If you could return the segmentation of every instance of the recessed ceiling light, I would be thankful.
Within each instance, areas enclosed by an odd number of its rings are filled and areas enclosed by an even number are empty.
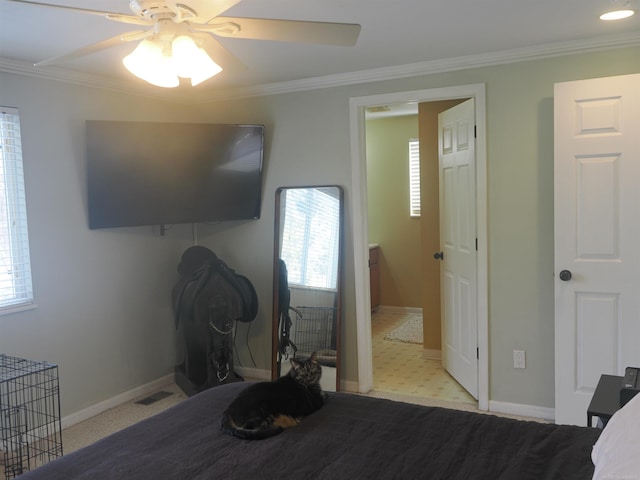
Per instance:
[[[610,20],[617,20],[627,18],[634,15],[635,11],[631,9],[618,9],[620,10],[615,10],[604,13],[600,15],[600,19],[609,21]]]

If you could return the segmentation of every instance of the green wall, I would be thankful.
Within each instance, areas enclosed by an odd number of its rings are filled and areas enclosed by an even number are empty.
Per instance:
[[[174,350],[169,296],[180,254],[192,239],[189,226],[173,228],[163,238],[149,229],[117,229],[101,232],[86,229],[83,120],[88,119],[172,119],[204,121],[263,123],[267,131],[262,215],[259,220],[198,226],[198,242],[211,248],[233,268],[251,279],[259,295],[260,310],[255,322],[238,326],[237,349],[244,366],[269,369],[271,352],[271,304],[275,190],[281,186],[339,184],[345,188],[345,290],[342,352],[344,379],[355,383],[358,376],[352,222],[363,214],[353,209],[349,98],[379,94],[483,83],[487,93],[487,128],[489,284],[489,397],[491,401],[554,408],[553,176],[553,85],[557,82],[640,72],[640,46],[611,50],[361,84],[183,106],[18,75],[0,73],[0,104],[18,107],[22,116],[27,197],[37,309],[0,318],[0,351],[19,356],[39,355],[61,363],[67,412],[90,405],[170,372]],[[512,349],[527,351],[527,369],[512,369]]]
[[[380,245],[381,258],[380,265],[381,295],[381,305],[386,306],[411,307],[421,308],[421,265],[420,218],[409,216],[409,188],[408,143],[411,138],[418,138],[418,119],[417,115],[370,120],[366,122],[367,180],[369,243]]]
[[[212,119],[223,117],[230,112],[254,111],[254,117],[264,116],[270,119],[273,130],[267,180],[266,200],[271,202],[273,184],[303,184],[338,183],[346,187],[346,287],[343,353],[345,379],[357,381],[357,359],[351,221],[362,213],[353,211],[351,184],[351,145],[348,101],[352,97],[482,83],[486,84],[487,100],[488,225],[489,263],[489,401],[554,408],[553,195],[553,85],[557,82],[640,72],[640,48],[632,47],[400,79],[215,103],[210,110]],[[271,256],[270,243],[266,243],[268,232],[259,240],[248,241],[241,230],[232,232],[228,230],[211,235],[211,242],[230,244],[240,241]],[[524,349],[527,353],[527,369],[515,370],[512,366],[512,349]],[[263,342],[271,341],[265,336]]]

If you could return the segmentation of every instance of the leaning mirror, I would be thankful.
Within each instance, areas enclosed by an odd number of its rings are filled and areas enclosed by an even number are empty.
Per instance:
[[[274,259],[273,325],[272,344],[272,380],[286,374],[290,367],[289,359],[293,357],[305,358],[315,351],[322,366],[321,388],[328,391],[338,391],[340,384],[340,344],[342,255],[343,189],[337,186],[279,188],[276,193]]]

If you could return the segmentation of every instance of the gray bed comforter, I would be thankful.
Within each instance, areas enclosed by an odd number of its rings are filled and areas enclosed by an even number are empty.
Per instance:
[[[222,433],[219,428],[221,413],[246,383],[234,383],[213,388],[188,399],[166,411],[23,475],[20,480],[125,480],[294,479],[368,479],[517,480],[534,479],[589,480],[592,475],[591,450],[599,434],[598,429],[520,421],[490,415],[414,405],[344,393],[333,393],[324,407],[297,426],[269,439],[257,441],[241,440]]]

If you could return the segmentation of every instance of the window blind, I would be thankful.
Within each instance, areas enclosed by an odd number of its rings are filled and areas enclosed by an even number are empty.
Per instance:
[[[420,180],[420,166],[419,143],[418,139],[411,139],[409,142],[409,176],[410,198],[410,217],[419,217],[421,214],[421,203]]]
[[[0,309],[32,303],[33,297],[28,237],[26,203],[23,169],[19,114],[18,109],[0,106]]]

